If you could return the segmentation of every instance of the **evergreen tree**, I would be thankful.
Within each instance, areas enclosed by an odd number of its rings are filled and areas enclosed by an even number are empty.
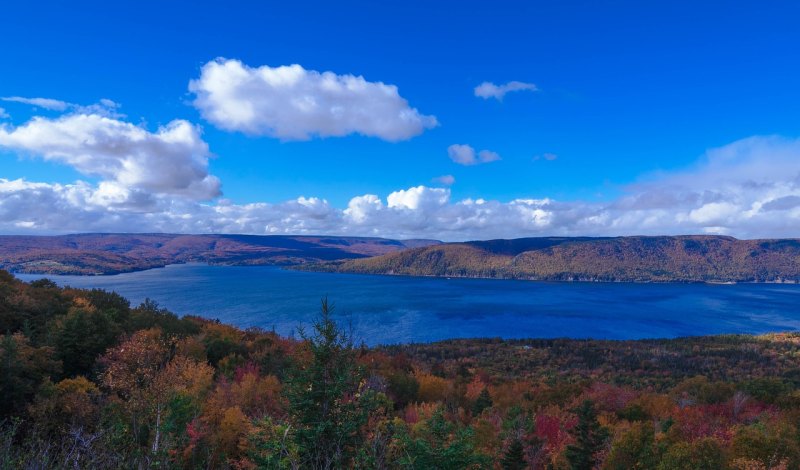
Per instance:
[[[475,448],[474,439],[474,430],[470,427],[461,428],[445,418],[444,411],[440,406],[417,430],[416,436],[412,436],[407,430],[400,429],[398,440],[401,449],[399,463],[400,468],[409,469],[424,469],[439,470],[486,469],[491,468],[490,461],[488,457]]]
[[[566,456],[570,464],[571,470],[591,470],[595,465],[595,454],[602,449],[609,435],[608,430],[600,425],[597,419],[597,413],[591,400],[585,400],[575,412],[578,416],[578,424],[569,432],[575,438],[575,443],[568,446],[566,450]]]
[[[351,338],[337,326],[331,315],[332,308],[325,298],[322,302],[321,317],[313,325],[314,335],[308,336],[301,330],[301,336],[306,342],[310,355],[310,362],[296,365],[287,379],[287,395],[290,416],[294,429],[294,438],[300,453],[301,467],[315,469],[347,468],[363,436],[362,429],[373,406],[369,393],[360,393],[359,386],[363,377],[363,371],[357,366]]]
[[[509,446],[504,455],[500,463],[503,470],[524,470],[527,466],[524,455],[524,448],[522,442],[518,439],[514,439]]]
[[[485,409],[490,408],[493,404],[493,402],[487,388],[485,386],[477,398],[473,406],[473,416],[477,416],[481,414]]]
[[[113,323],[105,313],[94,310],[73,309],[63,319],[55,333],[55,344],[58,357],[63,362],[63,369],[65,377],[73,377],[79,375],[90,376],[97,357],[114,344],[121,331],[119,327]]]

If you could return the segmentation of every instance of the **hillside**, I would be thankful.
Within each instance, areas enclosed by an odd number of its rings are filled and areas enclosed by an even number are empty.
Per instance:
[[[309,236],[194,235],[164,234],[78,234],[58,236],[0,236],[0,268],[21,273],[68,274],[108,274],[162,267],[169,264],[193,262],[236,265],[286,265],[381,255],[411,247],[425,246],[437,242],[426,240],[412,240],[402,241],[376,238]]]
[[[570,281],[697,282],[800,282],[800,239],[742,240],[724,236],[699,236],[622,237],[610,238],[532,238],[452,243],[416,248],[375,257],[314,264],[305,268],[350,273],[499,278]]]

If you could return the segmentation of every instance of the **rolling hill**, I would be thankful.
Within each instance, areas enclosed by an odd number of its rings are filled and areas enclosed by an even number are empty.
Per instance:
[[[691,236],[674,236],[594,238],[568,238],[554,237],[448,243],[411,249],[369,258],[317,263],[303,268],[350,273],[496,278],[563,281],[694,282],[800,282],[800,239],[740,240],[731,237],[695,235]]]
[[[427,240],[410,240],[402,241],[377,238],[310,236],[195,235],[163,234],[78,234],[58,236],[0,236],[0,268],[14,272],[56,274],[109,274],[154,268],[177,263],[198,262],[234,265],[289,265],[332,260],[360,258],[385,254],[413,247],[425,246],[438,242]]]

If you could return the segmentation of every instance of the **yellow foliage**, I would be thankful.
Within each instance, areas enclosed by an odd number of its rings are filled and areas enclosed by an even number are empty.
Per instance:
[[[417,373],[415,376],[419,384],[418,396],[421,401],[426,402],[434,402],[443,401],[452,388],[452,384],[449,380],[429,374],[423,373]]]
[[[225,410],[215,434],[215,440],[219,450],[225,454],[228,458],[235,458],[246,449],[246,439],[251,427],[250,421],[238,406],[234,406]]]
[[[243,332],[239,329],[232,326],[220,323],[213,323],[209,322],[204,324],[202,328],[203,336],[220,340],[228,340],[235,343],[239,343],[243,336]]]
[[[87,394],[94,393],[99,393],[99,391],[95,384],[82,376],[77,376],[79,377],[65,379],[56,384],[56,388],[61,395],[73,393]]]
[[[163,382],[165,388],[174,393],[182,393],[199,399],[202,398],[211,386],[213,381],[214,370],[211,366],[204,362],[200,362],[194,359],[183,356],[176,355],[159,374],[158,381]]]
[[[70,415],[74,415],[74,419],[79,419],[89,417],[96,409],[95,403],[100,394],[99,390],[94,383],[82,376],[70,379],[65,379],[55,385],[58,395],[58,403],[63,413]]]
[[[631,402],[631,404],[637,404],[650,416],[657,419],[667,419],[674,411],[676,404],[670,397],[660,394],[644,394],[637,399]]]
[[[83,297],[76,297],[72,299],[72,307],[70,307],[70,313],[76,310],[82,310],[86,312],[96,312],[96,307],[87,299]]]

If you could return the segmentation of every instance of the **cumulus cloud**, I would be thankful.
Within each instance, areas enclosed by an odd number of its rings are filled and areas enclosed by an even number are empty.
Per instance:
[[[482,150],[476,153],[474,148],[465,144],[453,144],[448,147],[448,155],[452,161],[461,165],[469,166],[496,161],[501,159],[498,153],[487,150]]]
[[[0,179],[0,233],[39,233],[105,231],[135,231],[201,233],[296,234],[334,234],[407,238],[424,237],[455,240],[540,236],[720,233],[746,238],[797,237],[800,224],[800,140],[771,137],[753,137],[708,152],[696,165],[681,172],[649,175],[637,183],[624,187],[622,196],[609,202],[559,201],[549,198],[522,198],[505,201],[466,198],[454,199],[450,188],[420,186],[394,191],[384,197],[374,194],[356,195],[342,210],[319,197],[302,197],[278,203],[234,204],[224,199],[212,204],[181,195],[151,192],[118,186],[115,182],[56,184]]]
[[[177,195],[200,200],[215,198],[220,194],[220,181],[208,173],[209,150],[197,127],[184,120],[175,120],[153,132],[136,125],[96,114],[70,114],[54,119],[37,117],[18,127],[0,126],[0,147],[71,166],[84,175],[101,178],[102,182],[96,196],[110,202],[121,203],[125,200],[142,204],[147,193]]]
[[[482,83],[475,88],[474,93],[476,97],[480,97],[484,99],[494,98],[501,102],[506,93],[520,91],[539,91],[536,85],[532,83],[528,83],[517,81],[511,81],[500,86],[488,81]]]
[[[442,188],[431,188],[424,186],[418,186],[403,190],[395,191],[388,195],[387,199],[388,207],[394,209],[415,211],[421,209],[429,209],[443,206],[448,202],[450,195],[450,191]]]
[[[396,86],[379,82],[371,82],[360,76],[346,75],[308,70],[299,65],[250,67],[237,60],[218,59],[203,65],[199,79],[190,81],[189,90],[196,95],[193,103],[204,118],[219,128],[230,131],[238,131],[251,135],[262,135],[288,140],[305,140],[315,137],[345,136],[351,134],[360,134],[390,141],[406,140],[438,125],[435,117],[422,114],[401,97]]]
[[[432,179],[433,182],[436,183],[446,186],[450,186],[454,184],[456,180],[454,176],[449,174],[445,175],[443,175]]]
[[[0,107],[0,119],[5,119],[10,118],[10,116],[4,108]]]

